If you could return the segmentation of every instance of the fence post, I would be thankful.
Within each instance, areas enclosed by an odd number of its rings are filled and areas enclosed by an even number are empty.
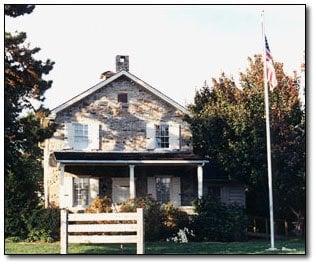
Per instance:
[[[137,232],[137,254],[144,254],[144,223],[143,208],[137,208],[137,227],[138,225]]]
[[[67,209],[61,209],[60,222],[60,254],[67,254],[68,252],[68,213]]]

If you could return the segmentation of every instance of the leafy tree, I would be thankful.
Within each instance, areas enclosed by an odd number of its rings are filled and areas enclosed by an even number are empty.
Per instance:
[[[48,81],[44,79],[44,75],[47,75],[53,68],[54,62],[47,60],[45,63],[40,60],[36,60],[33,56],[41,50],[38,48],[30,48],[30,45],[25,43],[26,39],[26,35],[24,32],[13,34],[6,32],[5,37],[5,129],[4,138],[5,136],[5,236],[24,236],[26,231],[26,223],[28,218],[34,209],[39,206],[42,189],[42,169],[41,165],[42,151],[38,144],[51,136],[55,128],[55,124],[47,124],[44,126],[42,120],[49,112],[42,104],[38,107],[34,107],[34,102],[43,102],[45,98],[44,95],[45,91],[51,87],[53,81]],[[31,13],[35,5],[5,5],[5,15],[15,17]]]
[[[261,56],[255,56],[249,59],[249,65],[245,72],[240,74],[240,83],[241,87],[237,87],[233,79],[226,77],[224,73],[220,78],[212,80],[212,88],[206,86],[196,93],[194,104],[189,107],[193,117],[186,117],[193,131],[193,143],[195,152],[207,156],[212,160],[214,167],[218,168],[227,178],[237,180],[248,186],[247,199],[247,209],[249,214],[255,215],[268,216],[268,199],[265,120],[263,82],[263,65]],[[274,195],[276,217],[294,220],[297,217],[301,218],[305,213],[305,117],[299,106],[297,81],[285,74],[281,63],[275,63],[278,85],[270,94],[270,107]]]

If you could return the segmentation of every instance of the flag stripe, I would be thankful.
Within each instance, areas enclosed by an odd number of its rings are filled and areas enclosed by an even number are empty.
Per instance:
[[[267,39],[266,35],[265,37],[265,49],[266,61],[266,65],[267,73],[266,71],[267,78],[269,85],[270,89],[274,89],[277,85],[277,82],[275,70],[273,63],[273,59],[272,56]]]

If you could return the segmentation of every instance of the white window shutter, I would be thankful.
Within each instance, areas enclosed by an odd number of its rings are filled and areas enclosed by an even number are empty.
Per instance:
[[[171,180],[170,197],[170,199],[172,203],[175,207],[177,207],[181,206],[181,186],[180,177],[172,177]]]
[[[153,123],[147,123],[146,126],[146,148],[150,150],[151,150],[155,149],[156,145],[155,132],[155,124]]]
[[[173,150],[177,150],[180,149],[180,125],[178,124],[173,123],[169,123],[169,149]]]
[[[64,130],[64,149],[72,149],[74,146],[74,136],[72,123],[65,123]]]
[[[99,124],[97,123],[91,123],[93,124],[89,124],[88,129],[89,147],[89,149],[94,150],[99,150],[100,146],[100,141],[99,136],[100,138],[99,128]]]
[[[90,204],[99,194],[99,178],[90,178],[89,182],[90,188]]]
[[[157,199],[156,192],[156,182],[155,177],[148,177],[147,180],[147,191],[148,195],[151,195],[155,200]]]
[[[61,197],[61,207],[64,208],[69,208],[73,207],[73,178],[71,175],[67,175],[65,172],[64,181],[64,186],[63,184],[64,191],[64,197]]]
[[[129,199],[129,178],[112,178],[112,199],[113,203],[121,203]]]

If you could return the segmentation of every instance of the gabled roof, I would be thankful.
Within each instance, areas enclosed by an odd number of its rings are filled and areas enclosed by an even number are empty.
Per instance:
[[[55,108],[51,111],[51,117],[55,117],[57,113],[61,111],[91,94],[122,76],[125,76],[132,80],[146,89],[153,94],[157,96],[177,109],[184,113],[189,114],[188,110],[184,107],[169,97],[159,91],[150,85],[138,78],[134,75],[124,70],[117,73],[111,77],[106,80],[100,82],[94,86],[85,91],[69,100],[59,106]]]

